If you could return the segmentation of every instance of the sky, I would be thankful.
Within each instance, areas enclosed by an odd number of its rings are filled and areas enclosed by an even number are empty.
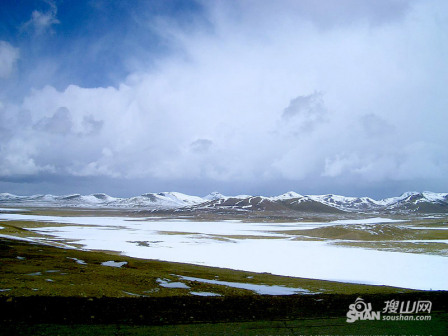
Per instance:
[[[257,0],[197,1],[179,0],[117,1],[22,0],[2,2],[0,6],[0,191],[22,195],[39,194],[104,193],[124,197],[149,192],[176,191],[202,196],[216,190],[224,194],[276,195],[292,190],[302,194],[335,194],[381,198],[398,195],[406,191],[448,192],[448,153],[446,129],[448,125],[448,3],[444,0],[290,0],[269,1]]]

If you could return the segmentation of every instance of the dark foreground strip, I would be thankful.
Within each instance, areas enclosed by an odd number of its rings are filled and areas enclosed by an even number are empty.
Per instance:
[[[356,300],[357,296],[347,295],[327,294],[323,295],[261,296],[220,297],[174,297],[152,298],[118,298],[44,297],[40,296],[28,297],[0,297],[1,324],[27,323],[36,324],[93,324],[156,325],[203,323],[273,320],[290,320],[316,318],[345,318],[349,305]],[[385,306],[384,302],[393,299],[403,301],[430,300],[432,304],[432,313],[448,317],[448,291],[443,291],[394,294],[374,294],[361,296],[367,302],[371,302],[375,310],[380,310]]]

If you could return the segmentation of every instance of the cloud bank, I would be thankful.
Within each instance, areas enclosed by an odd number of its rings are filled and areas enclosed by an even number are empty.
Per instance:
[[[295,1],[261,2],[220,1],[200,3],[197,19],[187,24],[176,21],[177,15],[144,21],[145,16],[134,18],[144,22],[136,36],[148,30],[169,46],[170,52],[160,55],[154,51],[151,65],[143,61],[137,63],[132,49],[126,50],[127,59],[134,64],[133,69],[118,81],[103,87],[86,87],[70,81],[62,88],[42,84],[23,91],[23,98],[18,102],[11,102],[3,95],[0,107],[0,177],[9,188],[31,178],[38,181],[58,176],[58,183],[65,180],[76,190],[76,178],[129,182],[129,194],[142,191],[131,181],[146,181],[141,187],[172,188],[194,194],[204,193],[218,187],[225,192],[271,194],[293,189],[301,193],[319,193],[332,192],[386,196],[400,189],[431,189],[445,192],[448,188],[448,152],[446,148],[446,134],[448,97],[447,80],[448,29],[447,4],[443,1],[326,1]],[[13,72],[18,59],[28,57],[5,40],[0,45],[0,76],[6,82]],[[63,25],[54,2],[47,13],[33,12],[31,22],[42,34],[56,24]],[[133,41],[130,33],[127,40],[113,41],[124,48]],[[61,63],[77,64],[68,56]],[[82,48],[95,49],[94,40]],[[91,185],[91,189],[99,188],[104,188],[104,184]],[[49,72],[48,84],[56,74]]]

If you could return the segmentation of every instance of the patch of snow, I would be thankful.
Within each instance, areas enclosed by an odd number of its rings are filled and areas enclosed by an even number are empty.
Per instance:
[[[35,240],[30,238],[23,237],[19,237],[11,235],[0,234],[1,239],[2,238],[5,238],[10,239],[23,241],[30,242],[35,242]]]
[[[156,281],[158,282],[160,286],[167,288],[174,288],[187,289],[191,288],[189,286],[181,282],[170,282],[170,281],[166,279],[160,279],[159,277]]]
[[[33,272],[35,273],[30,273],[26,275],[34,276],[38,276],[42,275],[42,272]]]
[[[73,260],[77,263],[81,265],[86,265],[88,264],[84,261],[76,258],[66,257],[69,259]]]
[[[190,292],[190,294],[198,296],[221,296],[221,295],[217,293],[207,292]]]
[[[244,289],[253,291],[261,295],[291,295],[299,293],[304,294],[310,294],[309,291],[302,288],[294,288],[281,286],[269,285],[261,285],[246,283],[233,282],[216,280],[212,280],[193,277],[183,276],[179,276],[179,278],[189,281],[193,281],[230,287]]]
[[[38,237],[37,238],[29,237],[20,237],[12,235],[10,235],[0,234],[0,237],[15,240],[24,241],[34,243],[37,241],[41,244],[51,246],[55,246],[61,247],[65,249],[77,249],[76,247],[61,243],[55,242],[56,239],[53,240],[52,243],[44,242],[48,240],[47,239]]]
[[[109,261],[105,261],[107,262],[102,262],[101,265],[106,266],[119,268],[127,264],[127,262],[125,261],[121,262]]]
[[[123,290],[122,292],[128,295],[132,296],[136,296],[141,297],[146,295],[142,295],[129,292]]]

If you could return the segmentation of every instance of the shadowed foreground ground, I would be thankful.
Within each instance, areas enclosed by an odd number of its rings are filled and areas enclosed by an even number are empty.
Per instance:
[[[0,302],[2,313],[0,335],[76,335],[213,335],[217,334],[236,335],[323,335],[448,335],[448,292],[417,292],[392,295],[393,299],[403,301],[430,300],[433,305],[430,321],[357,321],[353,323],[346,323],[347,307],[357,299],[354,295],[324,294],[309,296],[298,295],[290,296],[191,297],[127,298],[111,298],[47,297],[1,297]],[[384,307],[384,302],[391,299],[391,295],[381,294],[363,295],[364,301],[372,303],[372,307]]]

